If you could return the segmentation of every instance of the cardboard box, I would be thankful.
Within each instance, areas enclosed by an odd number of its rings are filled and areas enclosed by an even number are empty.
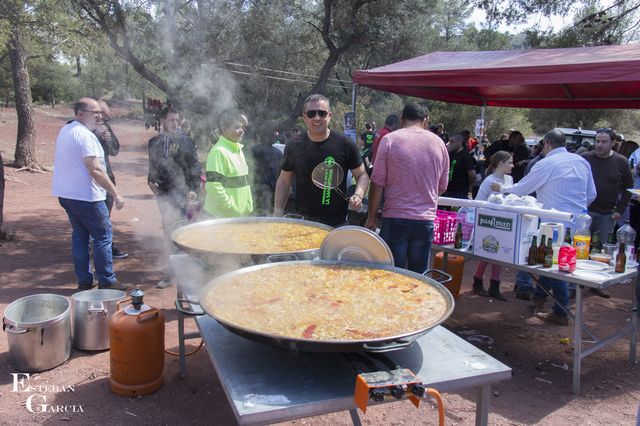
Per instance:
[[[525,214],[482,208],[478,208],[476,214],[473,249],[474,255],[484,257],[490,260],[498,260],[504,262],[516,264],[525,264],[528,256],[528,252],[533,236],[538,234],[538,217]]]

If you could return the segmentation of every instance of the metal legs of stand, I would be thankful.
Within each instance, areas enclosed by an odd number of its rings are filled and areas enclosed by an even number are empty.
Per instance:
[[[201,336],[199,332],[195,332],[185,333],[184,324],[185,317],[194,317],[205,314],[204,313],[199,305],[192,305],[188,299],[181,299],[180,290],[178,290],[178,298],[175,303],[178,314],[178,327],[179,349],[179,358],[180,378],[186,378],[186,356],[185,341],[191,339],[200,338]]]

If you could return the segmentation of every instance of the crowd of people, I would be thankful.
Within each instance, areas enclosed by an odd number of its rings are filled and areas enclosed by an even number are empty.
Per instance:
[[[302,118],[307,131],[286,134],[270,124],[252,132],[252,144],[245,154],[244,139],[250,122],[240,110],[231,108],[218,113],[218,138],[201,166],[196,144],[178,110],[170,105],[160,111],[158,134],[148,141],[148,185],[156,200],[162,219],[166,266],[173,247],[169,234],[177,227],[196,219],[275,215],[294,212],[309,220],[337,227],[347,224],[349,209],[358,211],[369,197],[365,227],[378,231],[390,247],[396,266],[422,273],[428,264],[439,197],[488,199],[492,193],[535,194],[545,208],[569,212],[575,216],[587,209],[592,218],[592,231],[606,239],[630,206],[631,224],[640,232],[640,204],[627,189],[640,187],[640,149],[635,142],[625,140],[610,129],[597,130],[594,144],[567,144],[566,137],[558,128],[548,132],[530,151],[521,132],[512,130],[490,144],[484,137],[474,138],[465,130],[449,134],[442,124],[431,125],[427,107],[408,103],[399,115],[389,114],[380,130],[370,121],[357,142],[330,128],[333,115],[328,98],[316,93],[303,102]],[[90,289],[96,280],[99,288],[131,289],[130,285],[118,281],[113,270],[113,260],[128,256],[114,245],[110,215],[113,206],[121,210],[125,202],[117,188],[108,157],[118,155],[120,144],[109,124],[110,112],[107,103],[83,97],[74,106],[75,119],[66,124],[57,137],[52,190],[67,214],[72,228],[72,256],[79,289]],[[560,325],[567,324],[566,307],[573,293],[566,282],[542,277],[539,285],[553,292],[557,302],[549,313],[542,312],[547,292],[533,286],[528,273],[516,276],[516,297],[533,302],[543,320]],[[500,267],[492,265],[488,291],[482,282],[487,263],[480,261],[474,274],[473,293],[506,301],[500,290]],[[353,177],[334,184],[322,185],[337,168]],[[168,266],[157,286],[164,289],[176,282]],[[319,181],[314,176],[319,170],[326,174]],[[609,297],[605,290],[596,290],[599,296]],[[569,222],[564,225],[575,230],[575,224]],[[94,268],[90,263],[91,245]]]

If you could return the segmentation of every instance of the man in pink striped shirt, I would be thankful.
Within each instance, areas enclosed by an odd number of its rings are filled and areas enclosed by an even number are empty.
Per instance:
[[[423,106],[410,104],[404,107],[400,121],[402,128],[385,136],[380,143],[372,176],[366,227],[374,230],[377,226],[377,212],[384,192],[385,203],[382,214],[383,220],[380,234],[390,247],[394,258],[395,266],[405,268],[420,273],[424,272],[427,268],[433,234],[438,198],[448,188],[449,156],[445,145],[441,138],[427,130],[429,121],[428,110]]]

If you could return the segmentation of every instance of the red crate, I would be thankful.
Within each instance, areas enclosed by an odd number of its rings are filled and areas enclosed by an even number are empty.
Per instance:
[[[434,223],[434,234],[433,243],[440,245],[452,243],[455,241],[455,237],[457,222],[457,213],[441,210],[437,210],[436,219]]]

